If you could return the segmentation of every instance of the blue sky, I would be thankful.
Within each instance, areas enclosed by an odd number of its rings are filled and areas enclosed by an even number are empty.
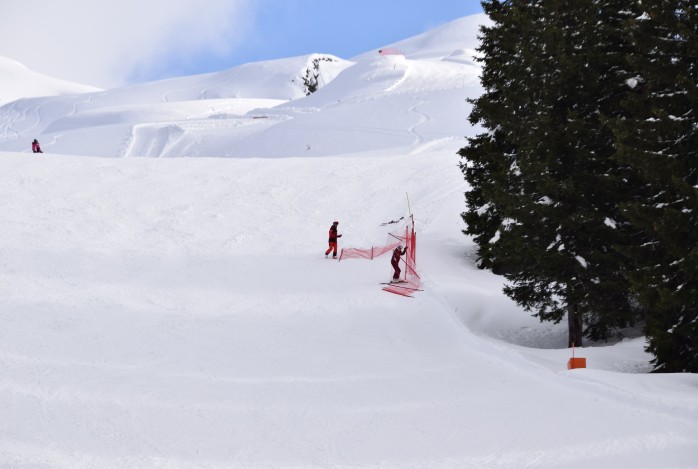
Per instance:
[[[16,60],[33,70],[57,78],[107,88],[160,79],[224,70],[244,63],[318,53],[330,53],[345,59],[418,34],[455,19],[482,11],[479,0],[231,0],[108,0],[3,0],[3,13],[0,17],[0,55]]]

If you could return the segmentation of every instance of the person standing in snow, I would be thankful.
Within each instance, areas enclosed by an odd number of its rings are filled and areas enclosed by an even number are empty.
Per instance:
[[[37,139],[34,139],[32,143],[32,149],[33,153],[43,153],[40,147],[39,143]]]
[[[333,259],[336,259],[337,253],[337,239],[343,235],[337,233],[338,221],[334,221],[332,225],[329,230],[329,247],[324,254],[326,258],[329,254],[329,253],[333,251]]]
[[[393,278],[392,281],[394,282],[399,281],[401,270],[399,266],[399,261],[400,263],[401,256],[405,254],[407,250],[407,246],[403,249],[402,245],[398,245],[394,251],[391,260],[391,264],[394,270]]]

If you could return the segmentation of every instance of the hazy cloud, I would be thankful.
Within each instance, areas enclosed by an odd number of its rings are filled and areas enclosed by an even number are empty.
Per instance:
[[[241,45],[254,15],[254,0],[122,0],[118,2],[103,0],[3,0],[0,17],[0,54],[18,61],[33,70],[57,78],[107,88],[126,84],[130,77],[151,75],[162,70],[196,60],[198,53],[210,56],[225,55]]]

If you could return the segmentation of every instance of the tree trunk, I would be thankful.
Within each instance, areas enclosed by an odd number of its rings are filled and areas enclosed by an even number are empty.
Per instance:
[[[568,347],[576,346],[577,347],[582,347],[582,325],[581,316],[577,310],[576,304],[568,304],[567,308],[568,310],[568,328],[569,332],[568,335]]]

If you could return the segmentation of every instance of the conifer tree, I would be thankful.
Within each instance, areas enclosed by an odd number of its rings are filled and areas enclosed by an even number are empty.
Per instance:
[[[641,179],[634,197],[622,206],[624,215],[642,233],[645,242],[640,244],[624,243],[623,251],[634,260],[634,268],[628,271],[633,287],[646,311],[647,350],[654,355],[655,370],[667,372],[698,371],[698,7],[694,0],[646,0],[641,3],[644,11],[626,25],[626,33],[638,47],[639,53],[629,56],[625,80],[627,87],[632,90],[624,104],[628,117],[614,120],[618,148],[617,159]]]
[[[510,281],[504,292],[541,319],[559,322],[566,314],[570,328],[569,344],[581,345],[582,334],[595,340],[608,338],[615,328],[632,324],[634,317],[623,267],[628,263],[613,246],[633,235],[628,224],[621,222],[618,205],[627,195],[622,188],[620,164],[611,158],[614,152],[613,133],[603,117],[619,117],[619,103],[626,92],[619,80],[627,46],[621,38],[621,24],[634,14],[625,1],[583,2],[506,0],[481,2],[495,25],[481,29],[484,95],[475,100],[469,120],[489,130],[475,137],[459,152],[464,160],[461,167],[471,188],[466,194],[468,208],[463,217],[468,226],[464,232],[475,237],[481,267],[499,269]]]

